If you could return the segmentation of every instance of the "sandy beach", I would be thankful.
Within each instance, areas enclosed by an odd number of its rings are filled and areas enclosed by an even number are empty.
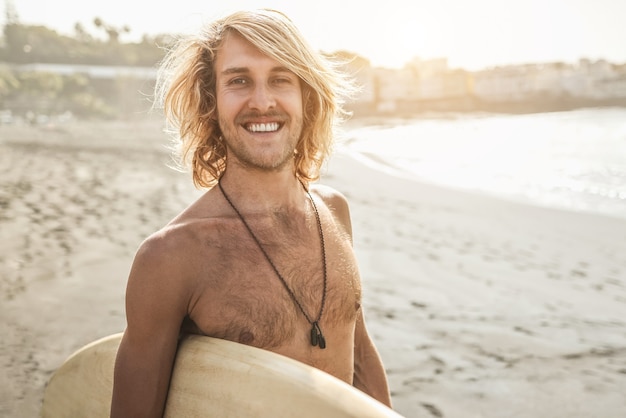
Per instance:
[[[322,182],[343,191],[351,203],[355,246],[363,280],[363,304],[370,332],[380,351],[388,373],[395,409],[406,417],[487,418],[549,418],[623,417],[626,410],[626,220],[540,208],[423,184],[377,172],[348,154],[336,153],[324,171]],[[155,121],[80,123],[46,127],[0,126],[0,315],[3,331],[0,343],[0,417],[37,417],[45,386],[52,372],[75,350],[95,339],[124,330],[124,286],[135,250],[145,237],[163,225],[201,193],[193,188],[188,174],[172,171],[161,124]]]

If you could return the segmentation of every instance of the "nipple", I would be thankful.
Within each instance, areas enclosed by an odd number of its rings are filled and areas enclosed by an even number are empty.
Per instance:
[[[250,345],[254,340],[254,336],[251,332],[247,331],[242,331],[239,336],[239,342],[243,344]]]

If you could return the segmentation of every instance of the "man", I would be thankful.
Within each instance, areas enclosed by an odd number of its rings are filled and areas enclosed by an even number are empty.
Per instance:
[[[127,325],[116,360],[112,409],[112,417],[162,416],[180,333],[195,333],[226,339],[276,352],[316,367],[356,387],[390,406],[388,386],[382,362],[366,330],[362,312],[360,279],[352,247],[349,209],[344,196],[327,187],[312,185],[331,146],[333,120],[341,110],[339,99],[343,79],[307,46],[291,21],[278,11],[237,12],[208,26],[201,37],[180,43],[165,59],[158,88],[169,120],[176,126],[183,158],[190,163],[195,184],[209,190],[165,227],[144,241],[137,253],[129,277],[127,291]]]

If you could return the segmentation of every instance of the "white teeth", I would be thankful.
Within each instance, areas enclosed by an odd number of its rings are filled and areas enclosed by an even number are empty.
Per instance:
[[[273,132],[278,130],[279,128],[279,123],[273,122],[275,123],[257,123],[249,124],[247,127],[248,130],[252,132]]]

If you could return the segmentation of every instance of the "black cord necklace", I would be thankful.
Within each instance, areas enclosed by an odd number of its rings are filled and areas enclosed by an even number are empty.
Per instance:
[[[321,245],[323,264],[323,290],[320,310],[315,321],[308,315],[299,301],[280,273],[277,268],[244,218],[232,202],[224,190],[219,180],[218,185],[222,193],[226,200],[238,216],[270,265],[282,283],[290,297],[302,313],[311,326],[310,337],[311,345],[318,346],[322,349],[326,349],[326,342],[319,325],[324,310],[326,297],[327,283],[327,274],[325,246],[323,232],[320,216],[314,201],[309,191],[303,186],[311,202],[317,221]]]

